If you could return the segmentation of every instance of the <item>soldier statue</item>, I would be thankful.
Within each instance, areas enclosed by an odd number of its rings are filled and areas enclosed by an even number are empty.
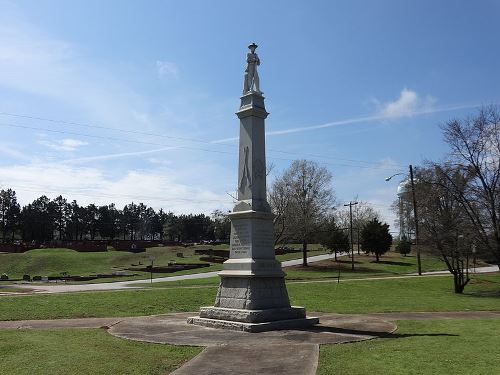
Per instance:
[[[258,56],[255,52],[257,46],[254,42],[247,47],[251,50],[247,55],[247,67],[245,71],[244,84],[243,94],[254,91],[254,92],[261,93],[259,83],[259,76],[257,70],[257,66],[260,65],[260,60]]]

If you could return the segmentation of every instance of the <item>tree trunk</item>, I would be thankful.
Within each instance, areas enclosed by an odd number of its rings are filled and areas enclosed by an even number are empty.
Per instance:
[[[466,286],[470,280],[468,277],[465,280],[463,270],[457,270],[454,274],[454,292],[457,294],[462,294]]]
[[[375,253],[376,259],[377,264],[379,261],[379,254],[377,253]]]
[[[308,266],[307,259],[307,245],[308,245],[306,240],[303,240],[302,244],[303,260],[303,266],[306,267]]]

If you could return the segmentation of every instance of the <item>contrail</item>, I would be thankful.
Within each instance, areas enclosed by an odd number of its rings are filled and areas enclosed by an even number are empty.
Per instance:
[[[462,105],[443,107],[422,110],[409,112],[407,114],[396,116],[392,116],[384,114],[369,116],[357,117],[349,119],[335,121],[323,124],[310,126],[292,128],[267,132],[266,133],[267,136],[283,135],[288,134],[316,130],[344,125],[369,122],[373,121],[390,120],[405,117],[409,117],[421,115],[465,109],[476,108],[481,106],[481,104],[469,104],[467,105]]]
[[[375,121],[392,120],[404,117],[410,117],[428,114],[453,111],[455,110],[477,108],[483,104],[468,104],[464,105],[446,106],[409,112],[403,115],[393,116],[385,114],[380,114],[369,116],[364,116],[330,122],[324,124],[284,129],[266,132],[266,136],[277,136],[295,133],[305,132],[345,125],[370,122]],[[66,162],[85,162],[99,160],[104,160],[125,157],[135,156],[155,153],[182,148],[182,146],[170,146],[161,148],[142,151],[136,151],[121,153],[100,155],[66,160]],[[217,139],[207,142],[213,144],[220,144],[237,141],[239,137],[232,137],[230,138]]]

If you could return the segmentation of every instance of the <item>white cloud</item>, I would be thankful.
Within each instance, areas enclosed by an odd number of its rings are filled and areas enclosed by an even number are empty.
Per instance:
[[[30,158],[24,153],[18,150],[18,148],[5,143],[0,143],[0,153],[2,153],[12,158],[22,160],[30,160]]]
[[[159,78],[163,79],[168,78],[178,78],[179,74],[178,66],[174,63],[169,61],[163,61],[157,60],[156,62],[156,66]]]
[[[82,146],[88,145],[88,142],[70,138],[66,138],[66,139],[51,141],[45,140],[39,140],[38,143],[53,149],[55,150],[64,151],[74,151],[78,148]]]
[[[435,110],[434,106],[436,102],[436,99],[430,96],[426,96],[425,98],[421,98],[415,91],[404,88],[400,93],[399,98],[394,101],[388,102],[381,104],[378,100],[374,99],[375,102],[379,108],[379,115],[389,118],[395,118],[412,116],[418,113],[427,112],[432,112]]]
[[[62,195],[70,201],[74,199],[84,206],[91,203],[102,204],[116,203],[119,208],[131,202],[142,202],[151,206],[156,209],[162,208],[178,213],[202,213],[209,214],[216,208],[231,209],[232,199],[226,195],[214,192],[205,184],[184,184],[182,176],[178,177],[170,171],[162,170],[152,170],[148,171],[130,170],[116,178],[106,175],[102,170],[95,168],[86,168],[57,164],[32,164],[28,165],[0,166],[0,186],[15,189],[21,204],[26,204],[44,194],[52,198]]]

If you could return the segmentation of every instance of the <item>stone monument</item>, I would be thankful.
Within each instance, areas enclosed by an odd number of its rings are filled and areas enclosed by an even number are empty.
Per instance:
[[[247,47],[251,50],[247,55],[247,68],[245,73],[243,94],[239,111],[236,113],[240,121],[238,184],[237,202],[231,215],[230,257],[223,265],[223,269],[219,274],[221,279],[214,306],[201,308],[199,316],[188,318],[188,323],[211,327],[231,329],[252,332],[258,332],[270,330],[307,327],[319,323],[318,318],[307,318],[304,307],[291,307],[280,262],[275,259],[274,244],[273,216],[266,197],[265,121],[268,114],[265,109],[264,98],[260,89],[257,67],[261,62],[255,51],[257,45],[253,43]]]

